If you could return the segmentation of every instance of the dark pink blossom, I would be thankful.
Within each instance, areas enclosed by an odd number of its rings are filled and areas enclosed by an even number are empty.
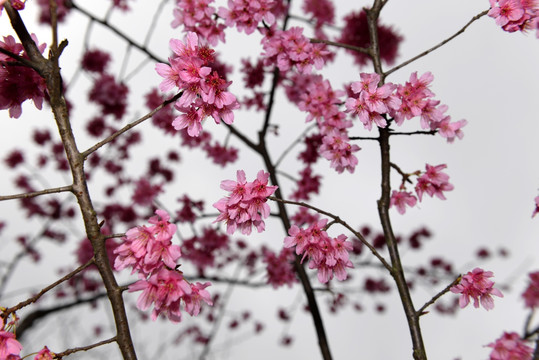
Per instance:
[[[11,57],[1,53],[0,56],[0,85],[0,109],[9,109],[9,116],[13,118],[19,118],[22,113],[22,103],[28,100],[32,100],[37,109],[41,110],[44,99],[46,95],[46,87],[45,80],[33,69],[27,66],[23,66]],[[0,47],[16,55],[29,59],[21,43],[17,43],[11,35],[3,38],[0,42]],[[38,49],[42,54],[45,49],[47,44],[39,44],[35,35],[32,35],[33,40],[38,44]]]
[[[43,349],[38,352],[34,358],[34,360],[53,360],[53,355],[46,345]]]
[[[81,61],[81,67],[85,70],[91,72],[95,72],[100,74],[104,72],[110,60],[110,54],[105,52],[98,49],[94,49],[92,50],[88,50],[85,52]]]
[[[534,309],[535,308],[539,308],[539,271],[529,274],[530,281],[528,286],[522,295],[524,299],[526,307]]]
[[[0,359],[9,359],[10,357],[14,357],[18,358],[19,354],[22,349],[22,345],[15,339],[15,335],[13,333],[3,330],[3,326],[1,331],[0,329]],[[3,321],[2,324],[3,325]]]
[[[536,216],[535,215],[539,213],[539,196],[537,196],[537,198],[536,196],[534,200],[535,202],[535,208],[532,214],[532,218]]]
[[[494,303],[492,295],[500,297],[504,295],[497,289],[493,287],[494,282],[488,279],[493,277],[493,273],[479,268],[475,268],[463,276],[459,284],[452,286],[450,291],[456,294],[461,294],[459,301],[459,306],[462,308],[466,307],[472,298],[474,302],[473,304],[475,308],[478,308],[480,304],[487,310],[494,309]]]
[[[89,100],[99,105],[100,105],[103,115],[107,115],[111,114],[115,116],[116,119],[121,119],[125,113],[127,104],[128,87],[122,83],[117,83],[112,75],[103,74],[95,80],[94,84],[89,94]]]

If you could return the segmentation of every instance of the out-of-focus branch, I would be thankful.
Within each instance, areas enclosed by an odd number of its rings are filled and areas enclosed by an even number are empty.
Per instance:
[[[463,33],[471,24],[482,17],[487,14],[489,10],[485,10],[472,18],[467,24],[454,34],[436,45],[414,57],[398,65],[387,71],[383,74],[385,78],[390,75],[390,74],[415,61],[422,57],[423,57],[439,48],[455,38],[459,35]]]
[[[31,198],[42,195],[57,193],[65,192],[69,192],[73,191],[73,187],[71,185],[67,186],[60,187],[47,189],[39,191],[25,193],[17,194],[12,195],[0,196],[0,201],[10,200],[15,199],[24,199]]]
[[[99,19],[87,11],[81,8],[72,1],[71,2],[71,7],[86,16],[93,21],[98,23],[104,26],[109,29],[129,44],[129,45],[138,49],[144,53],[149,57],[154,60],[161,63],[167,63],[167,61],[158,57],[158,56],[154,54],[145,46],[140,45],[106,20]]]
[[[369,49],[365,48],[358,47],[353,45],[331,41],[329,40],[312,38],[310,41],[312,43],[322,43],[324,44],[333,46],[347,49],[366,54],[370,56],[372,56],[372,55]]]

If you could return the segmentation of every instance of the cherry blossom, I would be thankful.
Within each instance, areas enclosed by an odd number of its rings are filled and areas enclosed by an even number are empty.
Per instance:
[[[416,192],[420,201],[422,201],[422,195],[425,193],[432,197],[435,195],[440,199],[445,200],[444,191],[451,191],[454,187],[448,182],[449,176],[441,171],[447,167],[445,164],[433,166],[426,164],[426,169],[425,173],[418,178],[417,183],[415,187]]]
[[[297,225],[292,225],[288,232],[289,236],[285,238],[284,243],[285,248],[290,248],[295,247],[295,251],[297,255],[302,255],[302,263],[307,256],[309,260],[309,269],[318,269],[318,280],[322,283],[327,283],[335,276],[338,280],[342,281],[347,278],[346,268],[353,268],[353,265],[349,259],[349,252],[353,247],[351,242],[342,234],[335,238],[329,237],[324,228],[327,224],[327,218],[312,224],[307,229],[300,229]]]
[[[391,193],[390,203],[389,207],[396,206],[399,213],[404,214],[406,210],[406,206],[412,207],[416,205],[417,201],[417,198],[409,192],[393,190],[392,195]]]
[[[476,268],[469,272],[463,276],[459,284],[452,286],[450,291],[456,294],[461,294],[459,301],[459,305],[462,309],[467,306],[472,298],[474,307],[478,308],[480,304],[487,310],[490,310],[494,308],[494,303],[492,295],[503,297],[503,294],[497,289],[493,287],[494,282],[487,279],[493,277],[493,273],[489,271],[485,271],[480,268]]]
[[[250,234],[252,230],[252,225],[256,227],[258,232],[262,232],[265,228],[263,219],[269,216],[270,209],[267,203],[267,197],[273,194],[278,186],[268,186],[269,173],[263,171],[259,171],[256,179],[252,182],[247,182],[244,171],[239,169],[237,172],[237,181],[227,180],[221,182],[221,189],[230,191],[230,195],[220,200],[213,205],[221,213],[214,222],[224,221],[227,226],[227,233],[231,234],[238,228],[246,235]]]
[[[194,32],[188,32],[183,42],[176,39],[170,39],[170,46],[174,55],[168,59],[170,64],[156,64],[156,72],[164,78],[159,87],[161,91],[168,91],[176,87],[182,92],[182,96],[176,101],[174,107],[182,113],[182,114],[172,121],[172,126],[177,130],[187,129],[188,135],[194,137],[199,136],[202,130],[202,121],[210,115],[218,124],[221,120],[230,125],[234,120],[233,111],[240,106],[234,95],[227,91],[231,82],[226,82],[210,65],[215,61],[214,50],[200,44],[198,35]]]
[[[492,348],[490,355],[489,360],[532,360],[533,348],[529,347],[520,337],[517,333],[513,332],[509,333],[504,331],[504,334],[494,342],[487,345],[487,346]]]

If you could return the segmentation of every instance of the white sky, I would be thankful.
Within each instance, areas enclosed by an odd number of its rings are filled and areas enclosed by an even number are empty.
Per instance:
[[[428,261],[430,254],[442,254],[453,261],[458,271],[467,272],[477,265],[493,271],[497,282],[511,287],[514,291],[495,301],[495,309],[489,312],[482,309],[465,308],[456,317],[424,316],[422,323],[427,352],[431,359],[450,360],[460,355],[463,360],[486,359],[489,351],[482,347],[500,336],[503,331],[521,331],[526,315],[519,297],[526,284],[526,273],[537,269],[539,219],[532,220],[533,198],[539,194],[539,169],[537,165],[539,124],[536,105],[539,94],[537,63],[539,56],[539,40],[532,34],[506,33],[497,27],[493,19],[484,17],[470,27],[464,34],[440,49],[391,75],[387,80],[396,83],[407,80],[410,73],[431,71],[434,75],[432,89],[441,102],[448,105],[453,120],[468,119],[464,140],[447,145],[441,137],[392,137],[392,159],[406,172],[424,168],[424,164],[445,164],[455,190],[447,194],[446,202],[429,198],[403,216],[392,210],[394,231],[405,234],[425,224],[435,234],[421,253],[408,253],[403,256],[404,265],[411,266]],[[411,344],[400,304],[394,299],[394,305],[383,315],[347,312],[333,316],[323,314],[335,360],[350,357],[369,359],[411,359]],[[389,1],[381,16],[382,23],[394,26],[405,39],[399,51],[399,63],[436,44],[458,30],[474,16],[489,7],[488,1],[455,0],[449,5],[444,1]],[[324,175],[325,182],[320,196],[313,199],[312,204],[334,212],[353,224],[377,224],[376,200],[379,196],[379,157],[376,142],[363,142],[358,156],[359,164],[354,174],[336,175],[325,161],[315,168]],[[309,316],[302,314],[294,319],[289,332],[296,336],[292,349],[283,349],[275,344],[282,324],[268,325],[267,333],[261,337],[228,349],[214,358],[232,359],[317,359],[319,355]],[[204,161],[199,153],[182,151],[185,170],[190,163],[197,168],[190,175],[181,179],[181,194],[186,190],[196,198],[207,195],[207,205],[223,196],[219,186],[221,179],[233,179],[237,168],[245,168],[250,179],[262,166],[258,158],[246,153],[243,161],[223,169],[202,169],[198,164]],[[48,114],[32,112],[32,105],[25,104],[21,120],[8,119],[6,111],[1,114],[0,141],[4,154],[14,146],[24,147],[28,129],[51,119]],[[235,305],[255,304],[259,310],[255,316],[271,322],[275,319],[275,303],[286,305],[293,302],[297,292],[286,290],[242,291],[237,289],[231,303]],[[305,115],[281,102],[273,115],[281,125],[281,136],[273,141],[275,145],[274,160],[289,140],[295,138],[304,126]],[[261,50],[256,41],[228,30],[226,46],[217,49],[238,71],[241,57],[255,57]],[[78,15],[74,14],[59,36],[70,40],[62,65],[68,79],[75,68],[69,59],[78,58],[86,22]],[[153,72],[153,64],[148,64],[129,85],[134,85],[128,119],[147,111],[140,104],[148,85],[157,86],[160,78]],[[116,15],[113,21],[141,42],[149,20],[144,9],[150,2],[133,1],[135,21]],[[341,83],[359,79],[359,70],[339,51],[339,60],[324,71],[336,89]],[[168,57],[168,38],[181,38],[182,34],[169,28],[171,16],[168,6],[150,47],[163,58]],[[509,248],[512,257],[503,261],[477,262],[474,256],[476,250],[483,245],[490,249]],[[268,222],[266,234],[250,236],[249,241],[266,242],[274,249],[281,245],[283,236],[280,224]],[[89,43],[108,49],[124,49],[123,45],[96,26]],[[254,134],[261,117],[255,113],[237,112],[235,125]],[[77,102],[72,122],[77,126],[87,120],[87,108]],[[413,292],[417,307],[440,289],[434,288]],[[351,1],[335,1],[339,19],[351,9]],[[282,166],[293,174],[299,169],[291,156]],[[1,203],[0,216],[6,219],[15,206]],[[50,42],[48,33],[42,27],[35,30],[41,41]],[[7,15],[0,16],[0,33],[7,34]],[[30,0],[23,15],[29,24],[32,18]],[[205,127],[223,135],[224,130],[207,121]],[[135,338],[146,338],[145,327],[137,327]],[[45,284],[51,281],[36,274],[35,284]],[[362,302],[369,311],[376,302],[366,298]],[[216,344],[225,342],[229,334],[223,330]],[[365,136],[368,132],[358,127],[351,134]],[[241,92],[242,82],[237,80],[231,90]],[[290,183],[281,179],[286,194],[290,194]],[[174,206],[175,194],[164,202]],[[370,4],[363,1],[354,3],[358,8]],[[88,81],[82,77],[79,86],[87,86]],[[114,68],[119,69],[121,62],[115,59]],[[393,177],[393,183],[396,187],[401,179]],[[10,189],[10,175],[4,187]],[[63,185],[61,179],[50,186]],[[420,129],[417,118],[413,128]],[[147,146],[152,149],[156,146],[149,141]],[[96,8],[104,1],[94,1]],[[135,50],[133,59],[140,58]],[[291,26],[302,24],[292,21]]]

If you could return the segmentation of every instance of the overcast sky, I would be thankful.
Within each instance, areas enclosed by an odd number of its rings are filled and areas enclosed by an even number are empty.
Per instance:
[[[425,168],[424,164],[445,164],[455,190],[447,194],[447,201],[429,198],[403,215],[391,210],[395,232],[405,234],[424,225],[433,231],[434,237],[428,242],[424,253],[403,255],[404,265],[409,266],[427,262],[430,254],[441,254],[454,261],[458,271],[466,272],[477,266],[493,271],[497,282],[513,287],[504,299],[495,299],[495,310],[465,308],[455,317],[425,316],[422,323],[428,355],[432,359],[487,359],[489,351],[482,347],[499,337],[504,330],[521,332],[526,315],[520,295],[526,284],[526,273],[539,270],[539,218],[532,220],[533,200],[539,193],[539,154],[537,102],[539,98],[537,63],[539,56],[539,41],[534,34],[508,33],[501,30],[491,18],[484,17],[469,27],[465,33],[440,49],[391,75],[386,81],[402,84],[413,71],[434,73],[432,90],[443,104],[447,104],[453,120],[468,119],[463,140],[448,145],[441,137],[392,137],[392,160],[407,172]],[[340,314],[334,317],[324,314],[334,358],[389,359],[410,359],[411,347],[408,332],[400,305],[395,298],[394,305],[383,316],[369,312]],[[397,64],[436,44],[454,33],[476,15],[489,7],[489,2],[476,0],[434,1],[389,1],[381,16],[382,23],[393,26],[404,38]],[[316,169],[326,177],[321,194],[312,200],[313,205],[332,211],[353,224],[370,224],[377,228],[376,200],[379,196],[379,154],[376,142],[363,142],[357,155],[359,164],[354,174],[336,175],[327,162],[319,162]],[[297,335],[292,349],[281,349],[274,338],[267,336],[232,348],[221,354],[222,358],[239,359],[274,359],[315,359],[319,356],[310,318],[300,314],[291,325],[290,332]],[[237,168],[244,168],[251,179],[262,166],[257,157],[247,154],[244,161],[221,169],[197,169],[197,173],[183,179],[181,185],[197,197],[208,196],[207,203],[211,204],[223,195],[218,185],[221,179],[233,179]],[[1,112],[0,139],[4,154],[14,146],[23,147],[28,138],[24,133],[41,121],[51,121],[45,116],[30,118],[32,105],[25,104],[21,120],[8,119],[7,112]],[[259,316],[273,320],[275,302],[290,304],[297,291],[267,289],[261,292],[239,290],[233,295],[238,303],[245,302],[262,306]],[[74,66],[69,59],[78,58],[86,24],[84,17],[74,14],[59,35],[70,40],[62,65],[67,78],[73,74]],[[283,130],[281,136],[273,141],[280,150],[304,128],[305,114],[280,102],[274,115]],[[227,31],[227,46],[220,45],[218,51],[239,70],[239,58],[250,56],[254,58],[261,50],[255,39]],[[335,88],[345,82],[358,80],[360,71],[340,49],[337,61],[323,71]],[[133,36],[142,39],[149,11],[143,9],[151,2],[133,1],[132,21],[127,22],[120,16],[112,18]],[[168,57],[168,41],[171,36],[183,38],[179,30],[172,31],[168,25],[172,18],[169,5],[166,9],[150,48],[164,58]],[[150,63],[129,82],[135,89],[131,96],[132,104],[139,104],[149,82],[155,87],[160,80]],[[492,249],[509,248],[511,257],[502,261],[478,262],[473,254],[482,246]],[[280,224],[274,223],[265,234],[250,236],[249,241],[266,242],[273,248],[280,246],[283,235]],[[105,48],[124,49],[123,45],[100,28],[95,27],[89,43]],[[261,117],[253,113],[237,112],[235,124],[255,131]],[[427,301],[439,288],[417,290],[413,297],[418,305]],[[349,1],[336,1],[338,26],[343,16],[351,10]],[[73,122],[84,123],[85,107],[77,102]],[[293,156],[283,163],[283,168],[295,174],[298,166]],[[29,25],[42,41],[49,42],[50,35],[44,29]],[[185,164],[197,164],[203,160],[200,154],[188,153]],[[7,15],[1,14],[0,23],[1,34],[8,34]],[[31,24],[33,2],[29,1],[23,16]],[[145,113],[145,108],[135,105],[129,111],[129,116]],[[207,121],[205,126],[218,134],[225,134],[223,129]],[[1,204],[0,214],[6,218],[11,205]],[[241,93],[242,81],[235,81],[230,90]],[[269,333],[280,334],[281,324],[268,328]],[[367,131],[357,127],[353,135],[366,136]],[[420,129],[417,118],[407,129]],[[282,180],[288,195],[292,184]],[[104,1],[95,1],[96,13],[101,13],[98,8]],[[359,7],[366,6],[369,2],[352,2]],[[132,65],[141,57],[134,51]],[[298,4],[294,1],[294,12],[300,13]],[[117,69],[122,65],[117,59],[113,65]],[[279,149],[273,153],[274,159],[281,153]],[[170,206],[174,205],[175,194],[169,201]],[[401,180],[393,177],[394,187]],[[303,24],[291,20],[290,26]],[[227,339],[225,333],[217,344]],[[135,338],[146,336],[138,332]],[[366,304],[376,303],[367,299]]]

